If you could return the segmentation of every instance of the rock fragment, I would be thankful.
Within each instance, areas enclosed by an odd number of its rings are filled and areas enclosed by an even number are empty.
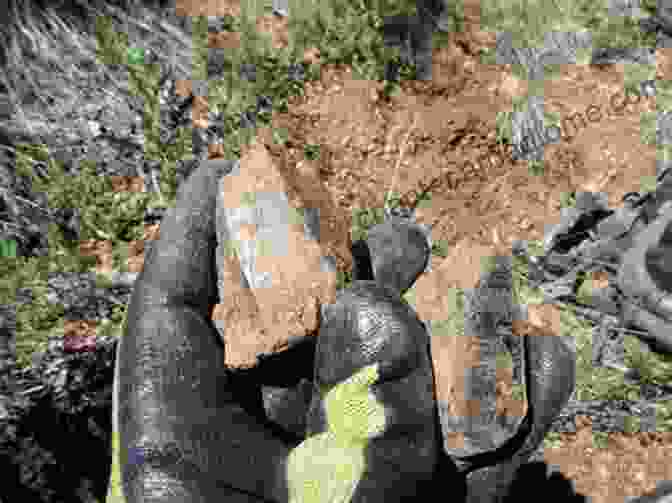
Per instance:
[[[241,161],[231,174],[221,179],[217,215],[218,248],[216,254],[220,303],[214,310],[212,317],[226,343],[226,365],[236,368],[254,366],[259,355],[277,352],[288,347],[292,338],[315,334],[319,327],[322,305],[335,300],[337,269],[344,271],[347,263],[351,262],[348,218],[338,212],[316,171],[305,165],[286,166],[276,160],[262,142],[256,141],[242,157]]]

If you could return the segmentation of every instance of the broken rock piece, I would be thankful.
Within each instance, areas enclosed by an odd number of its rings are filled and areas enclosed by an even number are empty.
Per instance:
[[[511,253],[501,242],[490,245],[481,244],[470,238],[465,238],[453,246],[444,260],[420,277],[413,287],[411,300],[420,318],[427,322],[430,330],[430,350],[435,379],[435,389],[446,454],[462,456],[483,452],[500,446],[514,434],[524,414],[524,404],[502,394],[511,384],[498,366],[497,356],[503,349],[504,341],[495,329],[499,322],[512,316],[513,307],[512,288],[507,260]]]
[[[288,347],[290,339],[315,334],[320,324],[321,305],[335,301],[337,272],[353,260],[349,255],[349,223],[344,215],[335,226],[333,218],[336,205],[330,198],[316,172],[301,166],[286,167],[274,158],[261,141],[251,145],[231,174],[221,179],[217,207],[217,262],[220,303],[213,311],[212,317],[226,344],[226,365],[235,368],[254,367],[259,356],[280,351]]]

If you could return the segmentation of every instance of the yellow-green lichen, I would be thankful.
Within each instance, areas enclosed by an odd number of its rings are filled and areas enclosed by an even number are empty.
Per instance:
[[[351,500],[354,491],[365,469],[365,451],[368,440],[384,431],[385,427],[385,407],[377,401],[370,388],[378,379],[378,363],[366,367],[343,382],[322,393],[326,411],[328,431],[308,438],[290,453],[287,466],[287,475],[290,499],[290,503],[345,503]]]

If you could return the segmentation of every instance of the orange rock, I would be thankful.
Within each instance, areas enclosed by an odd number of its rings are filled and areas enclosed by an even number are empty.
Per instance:
[[[241,157],[240,170],[221,179],[218,213],[218,268],[221,303],[213,311],[212,318],[223,330],[226,346],[226,364],[232,367],[252,367],[261,353],[270,353],[286,349],[289,337],[315,335],[320,322],[320,304],[334,302],[336,291],[336,272],[322,272],[321,257],[329,255],[336,257],[337,269],[351,263],[349,222],[343,214],[336,225],[328,218],[337,214],[335,204],[314,171],[301,166],[283,166],[273,158],[262,142],[255,142]],[[306,208],[320,208],[320,242],[305,236],[301,211]],[[224,236],[229,236],[237,246],[252,246],[251,250],[241,254],[239,247],[233,255],[225,256],[227,247],[232,252],[231,244],[222,242]],[[251,288],[240,287],[241,273],[247,278]],[[268,282],[262,285],[259,281],[263,275],[268,275]],[[273,201],[264,199],[264,194],[273,194]],[[257,273],[252,273],[252,262]]]
[[[495,246],[488,246],[473,242],[470,238],[465,238],[454,246],[446,257],[437,265],[433,265],[432,270],[420,276],[413,287],[415,298],[415,308],[420,318],[425,321],[444,321],[450,308],[449,301],[450,288],[461,290],[475,288],[484,269],[487,259],[503,254],[501,249]]]

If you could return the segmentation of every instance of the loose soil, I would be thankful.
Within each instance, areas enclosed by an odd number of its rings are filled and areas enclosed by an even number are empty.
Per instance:
[[[413,204],[416,192],[431,185],[431,202],[418,210],[418,220],[432,226],[432,239],[445,241],[451,248],[465,240],[475,245],[499,247],[516,239],[540,240],[546,228],[558,220],[563,193],[585,190],[606,192],[610,205],[618,205],[624,193],[640,190],[641,177],[655,175],[656,148],[642,143],[639,126],[641,113],[655,111],[655,98],[644,98],[637,104],[629,104],[618,114],[609,104],[623,93],[622,67],[599,68],[586,65],[563,65],[560,75],[545,82],[545,108],[563,118],[585,113],[589,105],[600,107],[602,118],[578,130],[562,131],[566,139],[545,148],[543,175],[530,175],[526,162],[511,161],[511,146],[496,143],[496,113],[512,110],[512,99],[525,93],[526,83],[516,78],[508,65],[485,65],[480,62],[479,49],[494,47],[494,34],[480,30],[480,2],[464,0],[465,31],[449,34],[449,44],[434,51],[432,82],[404,81],[399,94],[386,101],[382,95],[382,83],[355,79],[351,69],[343,66],[323,66],[320,80],[307,84],[304,95],[290,100],[288,113],[275,113],[271,128],[282,128],[289,134],[285,148],[272,150],[285,163],[316,162],[322,179],[342,210],[382,207],[388,189],[403,194],[402,201]],[[557,465],[574,483],[577,491],[593,498],[594,503],[611,502],[651,491],[659,481],[672,478],[672,466],[663,461],[672,454],[670,435],[650,433],[614,434],[607,448],[594,447],[589,425],[580,424],[576,434],[564,434],[559,448],[545,450],[546,462]],[[187,15],[238,14],[238,1],[208,2],[206,6],[196,0],[178,1],[178,12]],[[279,45],[283,45],[283,20],[266,18],[259,21],[258,29],[271,30]],[[670,75],[670,48],[657,51],[657,79]],[[320,160],[305,161],[303,147],[307,143],[320,145]],[[506,396],[508,386],[504,383],[499,393]]]

